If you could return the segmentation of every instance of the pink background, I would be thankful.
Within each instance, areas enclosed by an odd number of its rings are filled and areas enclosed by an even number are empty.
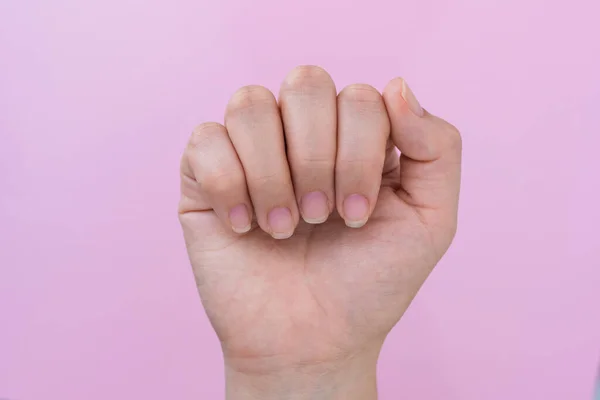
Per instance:
[[[460,228],[454,245],[386,344],[379,370],[382,399],[449,400],[589,400],[600,354],[600,161],[600,28],[596,28],[600,5],[597,0],[418,0],[406,1],[156,0],[1,0],[0,5],[0,397],[17,400],[144,399],[219,399],[224,395],[220,348],[198,300],[176,217],[179,155],[193,126],[205,120],[221,120],[227,98],[241,84],[260,83],[274,89],[295,64],[319,63],[331,72],[339,88],[353,82],[369,82],[380,88],[395,75],[406,77],[424,106],[460,127],[464,136],[464,172]]]

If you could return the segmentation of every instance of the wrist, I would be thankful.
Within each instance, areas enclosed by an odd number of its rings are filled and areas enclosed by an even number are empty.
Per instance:
[[[377,400],[376,368],[379,349],[348,357],[340,361],[298,366],[266,371],[261,368],[261,372],[250,371],[246,368],[242,369],[232,366],[235,364],[226,359],[225,365],[226,371],[226,400],[357,400]]]

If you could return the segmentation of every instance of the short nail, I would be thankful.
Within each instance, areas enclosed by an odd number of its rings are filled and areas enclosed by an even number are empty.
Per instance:
[[[269,226],[271,230],[271,235],[276,239],[284,239],[288,238],[292,235],[294,230],[294,226],[292,216],[290,210],[287,208],[282,207],[280,208],[274,208],[269,212],[267,217]]]
[[[308,223],[313,224],[317,224],[325,222],[329,215],[329,209],[326,195],[320,191],[315,191],[304,195],[301,200],[301,210],[303,219]]]
[[[251,222],[247,208],[243,203],[234,207],[230,210],[229,217],[232,228],[234,232],[239,233],[245,233],[249,231],[251,227]]]
[[[422,117],[424,112],[414,94],[404,79],[402,79],[402,86],[401,95],[404,100],[407,104],[411,112],[417,116]]]
[[[369,209],[369,202],[363,195],[354,194],[349,196],[344,200],[343,207],[345,222],[347,226],[354,228],[358,228],[363,226],[367,222]]]

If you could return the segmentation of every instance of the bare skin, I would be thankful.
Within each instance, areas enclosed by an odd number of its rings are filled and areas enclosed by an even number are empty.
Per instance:
[[[178,212],[203,305],[222,343],[226,367],[228,399],[376,399],[375,371],[378,354],[386,336],[402,316],[426,278],[449,247],[456,230],[460,178],[461,138],[455,127],[423,110],[402,78],[390,81],[382,95],[369,85],[351,85],[338,94],[330,76],[320,68],[307,66],[294,69],[282,84],[278,102],[266,88],[254,86],[239,89],[226,107],[225,124],[204,123],[195,130],[181,160],[182,194]]]

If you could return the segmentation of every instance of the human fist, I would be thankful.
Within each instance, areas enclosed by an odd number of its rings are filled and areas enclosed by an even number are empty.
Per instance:
[[[325,374],[348,377],[351,385],[331,389],[332,397],[349,399],[373,389],[356,388],[368,374],[358,372],[356,364],[374,366],[381,344],[452,241],[456,228],[460,180],[461,138],[454,126],[424,111],[403,79],[393,79],[382,94],[369,85],[349,85],[338,94],[332,79],[322,68],[307,66],[295,68],[282,83],[278,101],[270,91],[257,85],[239,89],[227,104],[224,124],[204,123],[194,131],[181,161],[182,186],[179,214],[202,302],[222,343],[228,374],[228,394],[238,399],[264,385],[265,389],[253,395],[267,399],[271,381],[284,386],[302,369],[305,386],[317,385]]]

